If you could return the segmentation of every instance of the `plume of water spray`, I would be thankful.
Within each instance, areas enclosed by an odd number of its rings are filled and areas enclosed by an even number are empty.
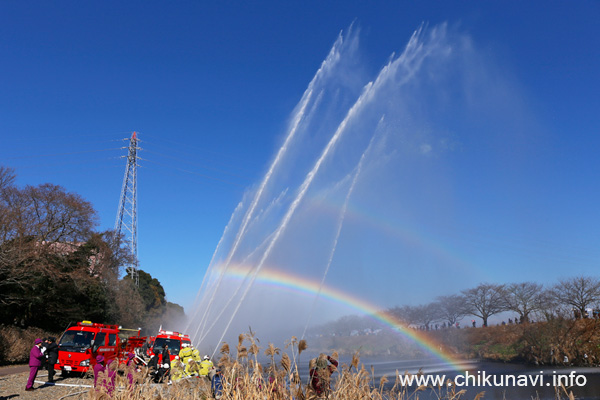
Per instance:
[[[206,273],[204,276],[194,302],[193,310],[193,315],[188,319],[185,332],[190,332],[190,329],[193,322],[197,317],[201,309],[199,306],[202,294],[206,295],[205,291],[207,290],[209,284],[210,274]],[[211,258],[209,265],[212,265],[221,247],[233,224],[235,217],[239,214],[243,207],[243,202],[239,202],[229,220]],[[200,325],[197,325],[195,330],[191,337],[195,343],[196,339]],[[209,297],[213,298],[216,292],[216,288],[210,291]]]
[[[240,291],[243,285],[239,285],[235,290],[233,294],[230,296],[216,316],[213,319],[211,323],[204,328],[198,340],[200,342],[204,341],[208,332],[210,332],[218,322],[229,306],[233,301],[236,297]],[[272,240],[274,233],[272,233],[251,253],[244,258],[241,263],[243,265],[258,252]],[[197,329],[196,332],[197,335]],[[211,355],[214,356],[214,354]]]
[[[429,48],[424,47],[419,38],[420,30],[413,35],[401,56],[387,64],[381,71],[374,82],[367,83],[358,99],[350,109],[324,149],[313,167],[309,172],[299,189],[296,197],[291,204],[263,255],[252,272],[251,277],[229,319],[219,340],[222,341],[244,300],[276,243],[288,224],[320,169],[323,163],[342,137],[349,123],[354,120],[373,99],[377,92],[391,79],[395,78],[401,67],[404,73],[398,83],[402,84],[409,81],[429,52]]]
[[[301,338],[304,339],[319,298],[327,277],[330,268],[336,251],[338,242],[342,229],[349,201],[361,173],[364,162],[370,151],[377,136],[377,130],[371,139],[366,149],[361,156],[353,176],[350,186],[346,195],[338,218],[337,227],[331,250],[319,286],[318,290],[312,303],[311,307]]]
[[[421,28],[412,35],[403,52],[392,56],[372,81],[363,86],[361,94],[352,97],[346,92],[340,98],[353,100],[335,111],[345,111],[337,118],[324,121],[332,126],[323,127],[322,114],[338,104],[329,87],[320,87],[315,76],[293,115],[287,135],[270,168],[252,196],[248,196],[247,209],[239,214],[238,226],[228,247],[222,239],[219,250],[225,253],[221,260],[215,255],[207,273],[206,288],[201,304],[201,317],[195,336],[203,340],[209,338],[209,332],[222,340],[239,315],[238,325],[248,316],[239,312],[242,306],[262,312],[262,303],[248,303],[257,299],[267,302],[264,286],[254,292],[255,283],[263,269],[282,268],[284,272],[299,273],[314,280],[317,290],[308,308],[302,307],[304,337],[313,317],[321,292],[330,276],[342,275],[336,269],[337,264],[346,262],[347,254],[342,253],[352,235],[342,235],[342,231],[360,230],[356,218],[346,219],[352,203],[370,199],[367,195],[373,184],[369,182],[388,160],[407,155],[407,149],[423,150],[423,125],[416,125],[417,130],[411,131],[412,126],[404,126],[416,120],[411,113],[425,102],[426,96],[419,97],[414,108],[409,100],[420,88],[439,64],[431,63],[427,59],[441,60],[451,49],[444,40],[444,26],[427,31]],[[342,200],[334,220],[320,220],[320,208],[333,200]],[[303,255],[295,261],[289,252],[298,249],[297,255],[303,251],[315,254]],[[316,154],[304,155],[302,146],[306,141]],[[285,167],[292,169],[300,181],[286,180],[289,174]],[[294,240],[311,239],[318,249]],[[381,129],[382,114],[386,114],[386,125]],[[296,161],[302,157],[305,163],[297,168]],[[387,154],[386,142],[393,144]],[[414,161],[416,157],[411,154],[409,160]],[[236,267],[229,275],[230,266]],[[275,309],[279,304],[268,304]],[[383,191],[384,196],[393,192]],[[322,230],[313,234],[315,228]],[[297,310],[302,306],[294,304]],[[283,303],[278,300],[270,303]]]
[[[282,145],[258,188],[248,209],[245,214],[232,246],[225,260],[220,269],[220,273],[214,291],[217,291],[221,284],[223,275],[225,274],[230,263],[240,243],[246,232],[247,225],[251,220],[254,215],[256,208],[271,177],[286,153],[298,130],[300,124],[305,115],[306,108],[312,99],[316,83],[330,72],[340,60],[340,49],[344,43],[342,35],[340,33],[332,48],[309,84],[301,99],[291,123],[289,131]],[[204,308],[205,312],[198,325],[200,327],[205,326],[207,321],[208,313],[212,306],[214,301],[214,296],[211,296],[207,304]],[[212,262],[208,269],[212,267]]]

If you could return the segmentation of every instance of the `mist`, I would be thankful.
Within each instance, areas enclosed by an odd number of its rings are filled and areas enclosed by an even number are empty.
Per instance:
[[[367,315],[375,310],[403,304],[418,304],[433,301],[436,296],[452,294],[487,279],[499,279],[491,259],[507,244],[503,235],[522,231],[521,213],[536,206],[526,201],[527,156],[538,143],[537,126],[527,110],[519,85],[499,66],[483,58],[470,37],[444,25],[418,28],[402,48],[390,50],[390,55],[372,76],[365,72],[374,69],[361,57],[360,30],[353,26],[339,35],[292,113],[280,147],[267,168],[264,178],[247,191],[229,219],[202,284],[186,330],[198,345],[216,350],[223,341],[235,342],[238,334],[253,330],[261,340],[281,344],[293,336],[304,337],[309,328],[349,314]]]

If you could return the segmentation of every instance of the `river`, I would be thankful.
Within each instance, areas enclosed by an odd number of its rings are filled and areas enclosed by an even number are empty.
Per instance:
[[[437,359],[399,360],[370,360],[361,358],[360,362],[370,374],[372,366],[375,377],[375,384],[378,385],[382,376],[386,376],[388,380],[386,388],[391,389],[396,379],[396,370],[403,376],[405,372],[416,374],[420,369],[423,373],[423,379],[449,379],[456,383],[456,391],[466,390],[466,394],[459,398],[467,400],[473,399],[480,392],[485,391],[484,400],[520,400],[527,399],[556,400],[555,386],[562,382],[579,400],[600,400],[600,368],[592,367],[568,367],[546,366],[539,367],[517,364],[471,361],[466,361],[454,367]],[[419,393],[419,399],[444,399],[447,392],[430,389]],[[302,365],[299,372],[303,376],[308,377],[308,367]],[[412,394],[418,386],[414,381],[406,391]],[[342,358],[339,363],[349,365],[351,360]],[[561,390],[562,400],[569,397]]]

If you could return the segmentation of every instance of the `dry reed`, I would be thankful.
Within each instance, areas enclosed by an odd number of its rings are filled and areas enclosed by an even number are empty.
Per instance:
[[[296,360],[270,343],[263,353],[270,357],[271,364],[265,373],[261,364],[255,359],[239,357],[243,342],[249,340],[253,349],[252,354],[256,356],[258,347],[256,338],[252,335],[240,335],[238,343],[238,357],[232,359],[229,354],[229,347],[225,342],[221,348],[222,357],[219,363],[222,369],[223,391],[221,400],[281,400],[285,399],[310,400],[319,399],[309,385],[301,382]],[[395,384],[389,389],[389,378],[383,376],[376,385],[374,368],[368,370],[360,362],[359,354],[355,352],[350,365],[341,365],[334,374],[330,383],[331,389],[327,400],[367,399],[384,400],[401,400],[418,399],[424,391],[429,391],[433,397],[439,400],[467,400],[465,390],[457,391],[451,381],[437,387],[420,386],[412,389],[401,385],[399,381],[400,374],[397,370]],[[105,389],[96,390],[92,389],[88,392],[87,399],[92,400],[106,399],[129,400],[140,400],[144,399],[163,400],[170,399],[197,400],[213,398],[209,379],[201,377],[187,377],[171,384],[155,384],[150,381],[147,371],[135,373],[136,385],[128,386],[127,374],[134,372],[129,368],[122,367],[116,381],[117,390],[110,397]],[[574,399],[573,393],[564,388],[557,388],[556,399]],[[297,348],[299,354],[302,341],[293,338],[286,347]],[[474,396],[475,400],[485,399],[485,391]],[[280,355],[282,369],[278,369],[275,357]],[[338,353],[332,352],[334,359]],[[406,371],[404,376],[411,376]],[[302,348],[306,349],[305,341]],[[424,373],[420,370],[417,375]]]

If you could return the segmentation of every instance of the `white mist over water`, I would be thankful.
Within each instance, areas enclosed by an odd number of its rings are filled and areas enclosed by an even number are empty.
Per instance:
[[[397,305],[427,303],[439,295],[455,293],[486,278],[485,272],[475,266],[476,253],[469,253],[468,239],[488,224],[477,193],[479,185],[494,185],[485,173],[496,168],[486,153],[501,164],[508,156],[502,152],[527,129],[524,119],[515,120],[519,100],[504,87],[504,82],[477,57],[469,39],[442,26],[416,31],[400,55],[393,55],[375,76],[365,79],[359,60],[359,32],[354,28],[339,36],[293,112],[285,138],[260,184],[247,192],[228,223],[205,276],[187,330],[201,347],[216,349],[223,340],[231,342],[251,327],[258,337],[271,341],[303,335],[308,325],[319,324],[342,315],[361,312],[359,305],[367,302],[383,309]],[[341,292],[348,294],[344,301],[332,294]],[[502,112],[494,111],[497,104],[503,104]]]

